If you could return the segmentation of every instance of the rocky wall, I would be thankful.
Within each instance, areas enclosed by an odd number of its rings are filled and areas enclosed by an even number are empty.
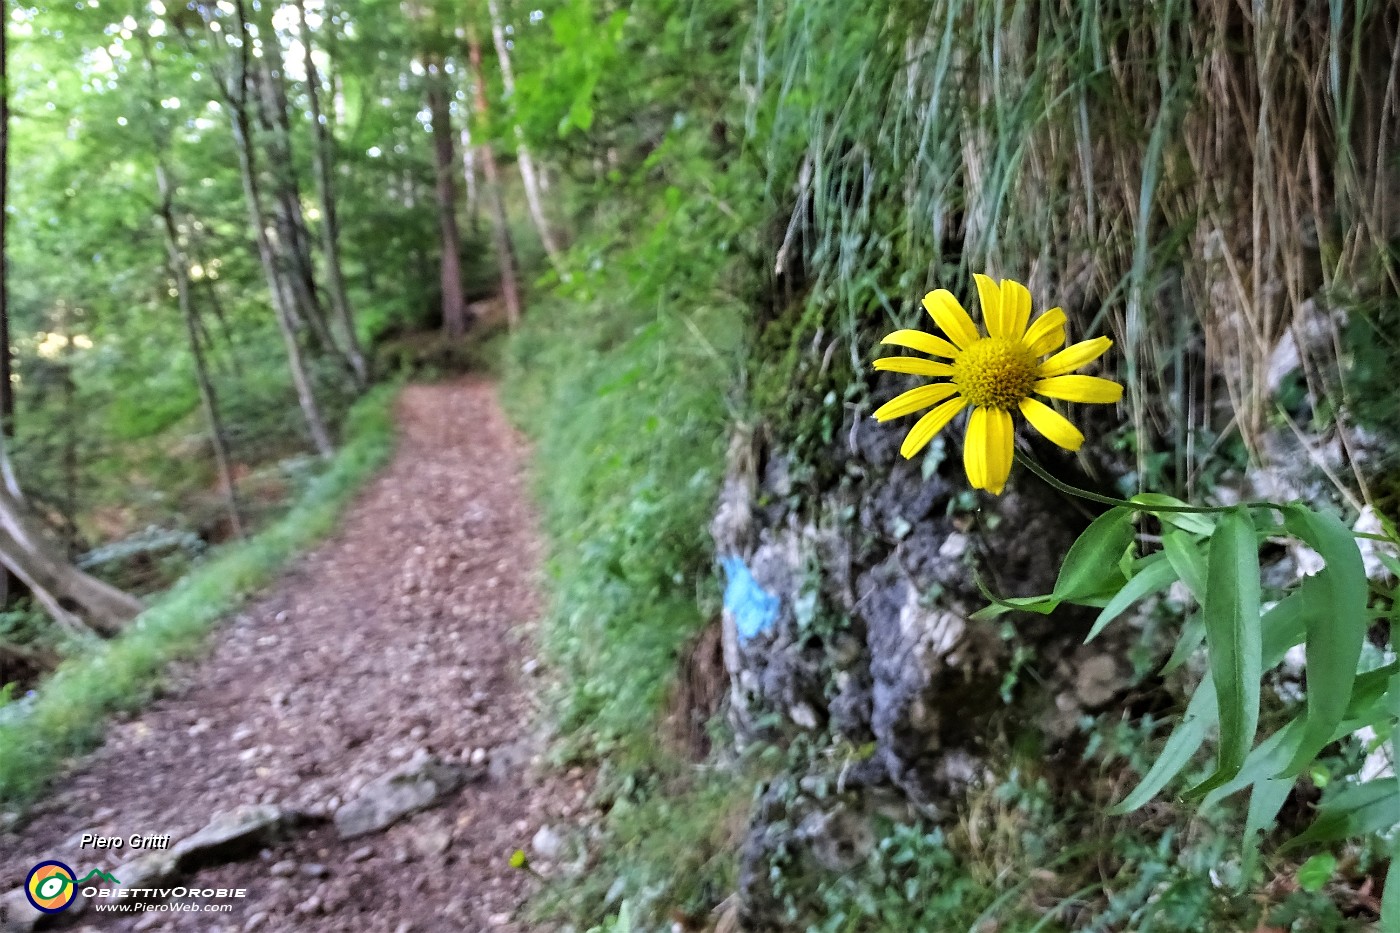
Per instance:
[[[874,839],[869,820],[877,811],[940,819],[954,814],[962,794],[997,771],[998,737],[1008,729],[1032,729],[1054,742],[1069,737],[1080,714],[1106,708],[1128,688],[1131,674],[1123,644],[1110,634],[1090,647],[1082,645],[1091,617],[1068,608],[1050,617],[1030,615],[978,620],[972,614],[989,604],[977,581],[1004,597],[1049,592],[1062,557],[1093,514],[1021,470],[1000,498],[968,491],[956,438],[935,444],[928,458],[907,462],[897,452],[905,430],[849,409],[829,453],[841,479],[823,489],[807,488],[793,476],[805,474],[791,456],[740,430],[730,446],[729,469],[712,531],[729,583],[725,596],[724,649],[731,684],[730,711],[740,742],[786,742],[798,736],[845,751],[813,758],[810,772],[772,782],[754,814],[744,853],[741,892],[750,929],[775,928],[778,903],[767,866],[776,858],[808,860],[830,872],[860,857]],[[899,391],[892,379],[875,390],[880,399]]]

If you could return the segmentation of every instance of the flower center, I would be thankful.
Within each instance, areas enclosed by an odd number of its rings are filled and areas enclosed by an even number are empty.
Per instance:
[[[1021,341],[1000,337],[990,337],[979,340],[961,352],[953,363],[952,381],[972,406],[1006,410],[1016,407],[1020,401],[1030,395],[1034,384],[1039,379],[1037,362],[1030,351]]]

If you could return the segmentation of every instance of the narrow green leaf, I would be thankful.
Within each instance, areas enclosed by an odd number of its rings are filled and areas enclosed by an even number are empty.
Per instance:
[[[1280,662],[1289,649],[1303,640],[1305,632],[1305,613],[1309,603],[1306,591],[1313,585],[1310,577],[1266,612],[1261,623],[1264,663],[1265,669],[1270,669]]]
[[[1217,723],[1217,697],[1211,677],[1208,672],[1191,698],[1182,720],[1167,741],[1157,759],[1137,787],[1119,804],[1111,809],[1112,814],[1121,815],[1143,806],[1157,795],[1188,763],[1203,743],[1209,731]],[[1265,666],[1270,668],[1277,664],[1291,647],[1302,639],[1304,598],[1301,592],[1308,587],[1308,580],[1296,591],[1291,593],[1264,614],[1261,624]]]
[[[1233,778],[1210,791],[1202,800],[1202,807],[1207,808],[1249,786],[1266,781],[1276,776],[1284,764],[1291,759],[1303,731],[1302,717],[1291,721],[1268,737],[1252,750],[1238,773]]]
[[[1192,534],[1209,536],[1214,531],[1215,521],[1212,514],[1196,512],[1153,511],[1152,506],[1166,506],[1170,508],[1189,508],[1189,504],[1177,498],[1164,494],[1147,492],[1135,495],[1128,501],[1146,506],[1149,511],[1163,522],[1174,526]]]
[[[1400,933],[1400,835],[1391,844],[1390,862],[1387,873],[1382,902],[1380,924],[1381,933]]]
[[[1328,742],[1348,706],[1369,621],[1367,617],[1368,582],[1361,556],[1349,529],[1337,518],[1296,505],[1289,507],[1285,520],[1286,529],[1318,552],[1325,562],[1325,568],[1313,577],[1306,614],[1307,725],[1298,750],[1281,776],[1297,776]]]
[[[1112,621],[1138,600],[1165,588],[1178,577],[1170,562],[1158,555],[1154,555],[1135,573],[1102,610],[1085,639],[1086,643],[1095,638]]]
[[[1336,857],[1329,853],[1319,853],[1308,859],[1298,870],[1296,875],[1299,887],[1306,891],[1314,893],[1321,890],[1332,877],[1336,870],[1337,862]]]
[[[1238,889],[1242,892],[1247,889],[1255,875],[1258,865],[1259,850],[1262,836],[1273,826],[1295,782],[1291,779],[1265,779],[1256,786],[1250,798],[1242,844],[1242,862]]]
[[[1393,776],[1344,787],[1324,800],[1318,811],[1318,817],[1307,830],[1290,840],[1280,849],[1281,853],[1310,844],[1354,837],[1393,829],[1400,820],[1400,782]]]
[[[1141,781],[1124,800],[1110,809],[1112,815],[1121,815],[1140,808],[1154,798],[1190,761],[1217,720],[1217,705],[1216,690],[1208,673],[1191,697],[1182,720],[1171,734],[1159,755]]]
[[[1204,624],[1197,613],[1186,620],[1172,654],[1160,672],[1165,675],[1170,673],[1182,665],[1201,644],[1204,640],[1205,634]]]
[[[1390,865],[1388,869],[1381,909],[1381,933],[1400,933],[1400,832],[1391,838]],[[1390,677],[1387,695],[1388,710],[1393,720],[1391,737],[1392,761],[1400,764],[1400,671]],[[1400,773],[1391,779],[1400,788]]]
[[[974,581],[985,599],[991,604],[975,612],[971,617],[975,620],[984,620],[996,617],[1011,611],[1025,611],[1048,615],[1058,607],[1063,600],[1053,595],[1024,597],[1000,597],[991,591],[979,574],[974,574]]]
[[[1179,577],[1191,592],[1198,604],[1203,604],[1205,599],[1206,555],[1209,541],[1197,542],[1190,536],[1179,531],[1168,530],[1163,533],[1164,551]]]
[[[1224,513],[1213,536],[1208,561],[1206,600],[1203,609],[1210,668],[1217,692],[1220,728],[1220,744],[1216,773],[1188,792],[1188,797],[1199,797],[1230,780],[1241,768],[1251,747],[1258,723],[1262,657],[1258,552],[1253,523],[1246,507]]]
[[[1078,538],[1065,557],[1054,590],[1054,595],[1062,600],[1083,598],[1114,591],[1123,583],[1123,577],[1115,565],[1133,542],[1134,534],[1132,523],[1133,513],[1125,508],[1119,507],[1110,510],[1094,520]]]

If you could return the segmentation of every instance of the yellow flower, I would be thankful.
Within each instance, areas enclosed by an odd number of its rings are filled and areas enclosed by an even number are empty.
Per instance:
[[[1100,357],[1113,343],[1107,336],[1081,342],[1064,349],[1066,316],[1060,308],[1051,309],[1031,323],[1031,295],[1025,286],[1009,279],[996,283],[986,275],[974,275],[987,332],[985,337],[952,294],[943,288],[925,295],[923,304],[948,339],[915,330],[899,330],[881,341],[940,358],[894,357],[875,360],[875,369],[948,379],[902,393],[876,410],[873,416],[881,422],[934,407],[913,426],[901,446],[901,455],[911,459],[964,408],[971,406],[964,446],[964,465],[972,486],[1000,495],[1011,469],[1014,439],[1011,409],[1017,409],[1043,435],[1066,450],[1078,450],[1085,437],[1072,423],[1031,394],[1075,402],[1112,404],[1120,400],[1124,387],[1110,380],[1071,372]]]

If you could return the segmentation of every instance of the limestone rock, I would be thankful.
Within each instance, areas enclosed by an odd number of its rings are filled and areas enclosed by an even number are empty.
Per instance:
[[[431,807],[461,786],[465,779],[464,771],[432,757],[421,754],[402,767],[367,784],[355,798],[338,809],[333,818],[340,837],[348,839],[373,833],[386,828],[408,814]]]
[[[275,806],[263,804],[237,807],[232,810],[217,813],[207,825],[192,835],[179,842],[169,851],[179,872],[189,872],[205,865],[229,861],[261,848],[272,839],[285,824],[287,817],[281,809]]]
[[[153,850],[121,864],[112,871],[113,876],[120,880],[123,887],[127,889],[156,887],[175,875],[177,861],[173,851]]]

